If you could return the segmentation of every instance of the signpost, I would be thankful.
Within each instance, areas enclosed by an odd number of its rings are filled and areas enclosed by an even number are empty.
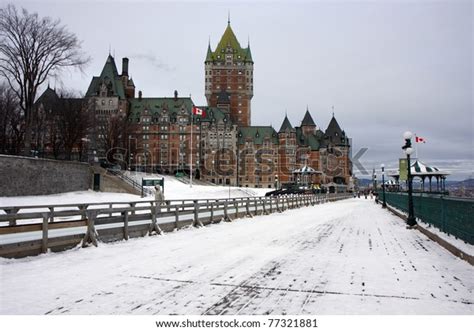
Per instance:
[[[143,188],[146,186],[150,186],[155,187],[156,185],[160,185],[161,187],[162,192],[164,193],[164,178],[159,178],[146,177],[142,178],[142,197],[144,196],[144,190]]]

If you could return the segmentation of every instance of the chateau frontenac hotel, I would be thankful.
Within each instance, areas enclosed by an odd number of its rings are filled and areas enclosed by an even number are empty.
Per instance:
[[[333,116],[325,131],[317,126],[308,108],[299,126],[293,126],[286,115],[278,131],[271,126],[251,126],[254,63],[249,45],[242,48],[229,23],[214,51],[209,43],[204,64],[204,77],[206,106],[195,105],[190,97],[179,96],[177,91],[170,97],[147,97],[137,90],[129,74],[129,58],[122,58],[122,73],[118,72],[114,57],[109,54],[100,76],[93,77],[83,101],[84,107],[91,115],[93,124],[88,135],[88,152],[120,164],[125,168],[168,174],[182,173],[189,175],[191,168],[195,178],[217,184],[250,187],[272,188],[286,183],[304,181],[313,185],[347,187],[352,185],[352,166],[349,156],[350,150],[349,139]],[[38,101],[59,98],[49,87]],[[193,106],[202,109],[202,115],[193,114]],[[38,104],[44,108],[48,105]]]

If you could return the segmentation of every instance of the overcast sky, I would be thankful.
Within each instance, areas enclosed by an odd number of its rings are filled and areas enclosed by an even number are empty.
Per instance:
[[[327,2],[317,1],[291,2],[210,2],[108,1],[100,2],[54,1],[14,1],[20,5],[43,16],[58,18],[83,41],[84,51],[94,59],[82,74],[74,71],[64,74],[61,82],[50,83],[85,92],[93,75],[99,75],[108,55],[110,45],[120,72],[122,56],[130,57],[129,71],[137,87],[145,97],[172,96],[174,89],[182,96],[191,95],[196,104],[205,106],[204,87],[204,62],[209,38],[213,50],[226,28],[228,11],[231,16],[231,25],[242,46],[246,46],[249,38],[254,62],[254,96],[252,102],[252,125],[273,125],[278,131],[286,110],[292,125],[299,125],[308,106],[317,125],[326,130],[333,108],[339,124],[353,140],[353,155],[363,146],[369,149],[360,161],[369,170],[384,163],[389,167],[395,167],[401,154],[402,133],[408,129],[427,140],[418,149],[419,159],[428,164],[452,171],[451,180],[472,177],[474,165],[473,126],[473,6],[471,1],[448,1],[444,2],[414,1]]]

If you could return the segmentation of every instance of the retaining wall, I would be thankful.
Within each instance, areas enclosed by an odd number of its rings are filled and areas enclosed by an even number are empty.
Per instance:
[[[85,190],[91,188],[92,182],[92,174],[89,164],[71,161],[60,161],[56,160],[4,155],[0,155],[0,196],[43,195]]]

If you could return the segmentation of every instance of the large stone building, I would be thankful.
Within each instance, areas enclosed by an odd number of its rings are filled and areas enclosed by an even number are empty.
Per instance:
[[[242,48],[229,23],[214,51],[209,44],[204,64],[206,106],[197,106],[203,111],[202,115],[193,115],[194,103],[190,97],[179,97],[177,91],[169,98],[143,96],[141,92],[135,97],[135,86],[128,72],[129,59],[124,58],[122,62],[122,74],[118,72],[114,58],[109,54],[100,76],[93,77],[84,99],[93,122],[88,135],[89,153],[95,152],[98,156],[123,165],[123,168],[151,171],[168,174],[188,174],[192,171],[195,177],[216,184],[271,188],[287,183],[296,183],[336,188],[351,186],[352,166],[349,158],[350,148],[349,139],[333,116],[325,131],[317,126],[308,108],[299,126],[293,126],[286,115],[278,132],[272,126],[251,126],[251,100],[253,96],[253,62],[249,46]]]
[[[89,123],[88,115],[84,99],[65,95],[48,86],[47,88],[37,100],[34,105],[35,109],[32,130],[32,155],[44,158],[48,158],[72,160],[87,160],[87,147],[85,143],[85,137]]]
[[[118,73],[117,67],[113,56],[109,54],[105,64],[100,75],[93,77],[86,93],[85,98],[92,123],[88,138],[89,150],[94,151],[101,156],[105,156],[109,159],[123,157],[127,134],[126,118],[128,117],[131,102],[135,97],[135,86],[128,73],[128,66],[129,62],[128,58],[123,58],[122,63],[122,74]]]

